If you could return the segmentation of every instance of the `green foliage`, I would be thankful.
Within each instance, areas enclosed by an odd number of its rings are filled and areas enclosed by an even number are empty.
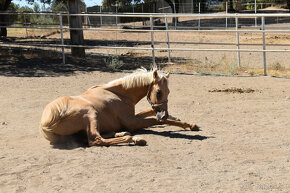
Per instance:
[[[62,1],[54,0],[51,5],[51,8],[52,12],[68,12],[68,8],[67,3],[66,3]]]
[[[151,12],[148,10],[152,7],[149,6],[151,5],[156,1],[152,0],[103,0],[102,4],[102,8],[107,11],[110,11],[115,12],[117,6],[117,11],[120,12],[132,12],[134,5],[135,12]],[[141,7],[143,4],[143,8]]]
[[[40,7],[38,3],[34,3],[33,12],[41,12]]]
[[[112,56],[110,56],[106,59],[104,61],[105,64],[108,69],[109,70],[115,72],[115,71],[119,71],[122,66],[124,65],[123,61],[120,60],[118,56],[114,55]]]
[[[17,15],[1,15],[0,20],[0,25],[4,25],[7,26],[11,25],[17,21]],[[16,12],[19,7],[17,4],[11,3],[9,6],[7,11],[12,12]],[[2,1],[4,0],[0,0],[0,2]]]
[[[285,67],[278,62],[276,62],[271,65],[271,69],[274,70],[280,71],[285,70]]]
[[[22,14],[18,16],[18,23],[26,24],[52,24],[53,22],[52,18],[48,16],[40,15],[22,15]],[[41,10],[40,7],[40,5],[36,3],[35,3],[33,8],[27,7],[29,6],[24,6],[17,9],[18,12],[31,13],[35,13],[43,11],[47,11],[50,9],[48,9],[43,6]]]
[[[257,2],[257,9],[265,8],[273,5],[275,6],[280,5],[286,4],[286,3],[290,1],[288,0],[259,0],[255,1]],[[245,0],[241,2],[246,5],[243,6],[245,7],[243,8],[247,10],[251,10],[255,9],[254,0]]]
[[[51,4],[51,10],[54,12],[68,12],[68,5],[67,0],[53,0]],[[85,11],[86,6],[84,1],[82,0],[80,0],[80,8],[81,12],[85,12],[86,10]]]
[[[21,15],[23,14],[19,15],[18,20],[19,23],[32,23],[35,17],[36,16],[30,15]],[[21,7],[16,11],[21,12],[26,12],[28,13],[33,12],[33,9],[27,6],[23,6]]]

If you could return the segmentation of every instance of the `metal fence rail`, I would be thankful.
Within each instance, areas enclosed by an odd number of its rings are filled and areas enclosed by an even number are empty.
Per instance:
[[[263,57],[264,75],[267,75],[267,69],[266,52],[290,52],[290,49],[266,49],[267,45],[276,46],[290,46],[287,44],[266,44],[265,38],[266,33],[277,32],[290,33],[290,28],[277,29],[272,27],[268,29],[265,25],[265,18],[270,17],[285,17],[290,18],[290,14],[166,14],[154,13],[146,14],[134,13],[110,14],[106,13],[84,14],[53,13],[9,13],[5,12],[0,14],[8,15],[38,15],[59,17],[59,25],[55,27],[35,26],[26,24],[23,26],[3,26],[1,27],[14,28],[39,29],[49,29],[60,30],[60,43],[53,44],[41,43],[32,43],[10,42],[6,42],[1,44],[20,45],[25,45],[41,47],[57,47],[62,48],[63,62],[65,64],[65,53],[64,48],[79,47],[89,48],[116,49],[143,50],[152,51],[152,63],[155,64],[155,50],[166,50],[168,53],[168,61],[171,61],[170,51],[205,51],[228,52],[237,52],[237,62],[240,67],[240,52],[263,52]],[[147,42],[151,42],[151,47],[130,47],[102,46],[80,45],[69,45],[64,43],[64,38],[63,36],[64,30],[83,30],[106,31],[150,32],[151,36],[151,40]],[[173,47],[169,46],[172,44],[205,44],[207,43],[189,42],[175,42],[171,40],[169,32],[187,32],[191,33],[200,32],[208,32],[212,33],[217,32],[236,32],[236,42],[231,44],[219,43],[209,43],[206,45],[236,45],[236,49],[220,49],[212,48],[204,49]],[[70,17],[68,16],[95,17],[114,17],[118,18],[125,17],[130,17],[145,18],[149,19],[149,29],[128,29],[120,28],[121,25],[115,24],[116,28],[93,27],[71,28],[63,25],[63,17]],[[235,28],[228,28],[228,26],[222,29],[204,29],[199,26],[198,29],[184,29],[183,26],[177,26],[180,28],[175,28],[175,26],[169,25],[168,18],[177,18],[184,17],[198,20],[201,18],[231,18],[235,19]],[[254,32],[261,33],[262,44],[241,44],[239,36],[240,32]],[[239,27],[239,18],[261,18],[261,25],[256,29],[244,29]],[[154,41],[154,32],[166,32],[166,41]],[[164,19],[165,26],[162,27],[165,29],[157,29],[161,26],[154,26],[154,20],[158,18]],[[261,46],[261,49],[240,49],[241,45],[257,45]],[[156,48],[155,43],[165,43],[167,47]]]

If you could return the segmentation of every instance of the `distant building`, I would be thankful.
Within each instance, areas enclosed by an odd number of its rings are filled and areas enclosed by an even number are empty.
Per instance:
[[[198,13],[199,11],[199,4],[200,0],[179,0],[179,9],[178,13]],[[159,13],[172,13],[172,9],[169,5],[165,0],[157,0],[156,4],[157,10],[155,10]],[[201,5],[201,7],[206,7],[209,9],[214,9],[219,6],[222,6],[223,0],[206,0],[208,1],[204,1],[204,5]]]

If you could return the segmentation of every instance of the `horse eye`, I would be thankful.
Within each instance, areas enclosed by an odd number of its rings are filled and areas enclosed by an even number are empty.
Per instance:
[[[157,90],[157,94],[156,92],[157,96],[157,97],[159,100],[162,96],[162,94],[161,90]]]

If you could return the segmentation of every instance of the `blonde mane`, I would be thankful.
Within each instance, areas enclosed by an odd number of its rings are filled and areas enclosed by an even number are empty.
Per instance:
[[[127,89],[132,88],[144,86],[150,85],[153,81],[153,72],[155,69],[148,71],[144,68],[139,68],[141,69],[137,69],[135,72],[124,77],[116,80],[114,80],[106,84],[107,85],[112,85],[120,81],[121,81],[123,88]],[[164,77],[165,76],[164,73],[158,71],[158,74],[160,78]]]

